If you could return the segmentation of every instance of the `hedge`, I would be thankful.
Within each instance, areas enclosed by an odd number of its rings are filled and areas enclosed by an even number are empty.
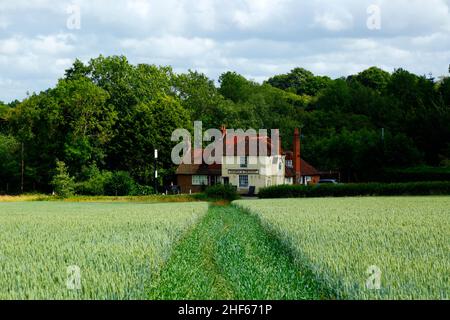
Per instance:
[[[391,183],[421,182],[439,181],[441,182],[450,181],[450,168],[429,167],[423,166],[425,167],[416,167],[404,169],[386,169],[381,173],[377,177],[376,182]]]
[[[233,201],[238,199],[240,198],[237,192],[235,187],[228,185],[217,184],[217,185],[206,188],[205,192],[203,193],[207,196],[206,197],[210,199],[223,200]]]
[[[336,197],[359,196],[388,196],[411,195],[450,195],[450,181],[445,182],[428,182],[398,183],[387,184],[379,183],[355,184],[338,184],[334,185],[330,184],[313,186],[285,185],[275,186],[262,189],[259,193],[259,198],[285,198],[318,197]]]

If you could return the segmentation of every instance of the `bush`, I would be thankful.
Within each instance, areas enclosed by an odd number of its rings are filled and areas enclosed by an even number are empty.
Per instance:
[[[110,180],[106,182],[105,187],[105,191],[106,195],[113,196],[125,196],[132,195],[136,194],[137,190],[137,186],[134,180],[128,172],[123,171],[119,171],[113,173]]]
[[[155,191],[153,187],[149,186],[141,185],[137,185],[135,189],[135,193],[132,195],[139,196],[143,196],[154,195],[155,193]]]
[[[217,200],[225,200],[232,201],[236,200],[240,198],[235,188],[231,185],[225,185],[220,184],[206,188],[205,192],[204,192],[207,198]]]
[[[387,196],[410,195],[450,195],[450,182],[419,182],[415,183],[399,183],[387,184],[379,183],[357,184],[320,185],[315,186],[285,185],[270,187],[260,190],[259,195],[260,198],[290,198],[313,197],[335,197],[358,196]]]
[[[113,174],[108,171],[100,171],[97,166],[94,164],[90,166],[86,173],[88,180],[78,183],[76,187],[77,194],[97,196],[105,195],[105,189],[106,185],[112,178]]]
[[[74,178],[69,175],[67,168],[64,162],[60,161],[57,161],[56,166],[56,173],[51,182],[51,185],[54,187],[54,191],[58,197],[65,198],[69,197],[74,195],[75,185]]]

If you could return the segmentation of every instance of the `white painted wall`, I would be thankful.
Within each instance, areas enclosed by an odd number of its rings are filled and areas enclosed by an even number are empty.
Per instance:
[[[239,174],[229,173],[229,170],[258,170],[258,174],[248,174],[249,178],[249,186],[255,186],[257,194],[260,189],[269,186],[285,184],[285,156],[265,157],[249,157],[247,168],[241,168],[240,163],[240,157],[223,157],[222,172],[222,178],[229,178],[230,184],[237,186],[240,193],[247,193],[250,188],[239,188]]]

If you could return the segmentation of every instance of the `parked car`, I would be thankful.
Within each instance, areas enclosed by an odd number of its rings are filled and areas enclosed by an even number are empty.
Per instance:
[[[320,185],[321,184],[340,184],[336,181],[338,180],[332,179],[321,179],[318,184]]]

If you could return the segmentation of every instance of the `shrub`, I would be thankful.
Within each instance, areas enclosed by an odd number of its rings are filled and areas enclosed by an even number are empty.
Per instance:
[[[74,195],[75,185],[74,178],[69,175],[67,168],[64,162],[60,161],[57,161],[56,166],[56,173],[51,182],[51,184],[54,188],[54,190],[57,196],[62,198],[66,198]]]
[[[110,180],[106,182],[105,187],[105,194],[112,196],[122,196],[135,195],[137,188],[137,186],[135,182],[128,172],[123,171],[119,171],[113,173]]]
[[[90,166],[86,173],[88,180],[78,183],[76,187],[76,190],[78,194],[86,195],[97,196],[105,195],[105,189],[106,185],[112,178],[112,173],[108,171],[100,171],[97,166],[94,164]]]
[[[155,190],[152,186],[140,185],[138,184],[135,189],[135,193],[132,195],[139,196],[144,196],[153,195],[155,194]]]
[[[233,201],[239,199],[239,196],[235,188],[231,185],[227,185],[217,184],[217,185],[206,188],[205,193],[206,197],[210,199],[219,200],[224,200]]]
[[[289,198],[312,197],[335,197],[358,196],[381,196],[416,195],[450,195],[450,182],[416,182],[412,183],[396,183],[388,184],[378,183],[356,184],[321,185],[313,186],[287,185],[275,186],[262,189],[259,193],[259,198]]]

